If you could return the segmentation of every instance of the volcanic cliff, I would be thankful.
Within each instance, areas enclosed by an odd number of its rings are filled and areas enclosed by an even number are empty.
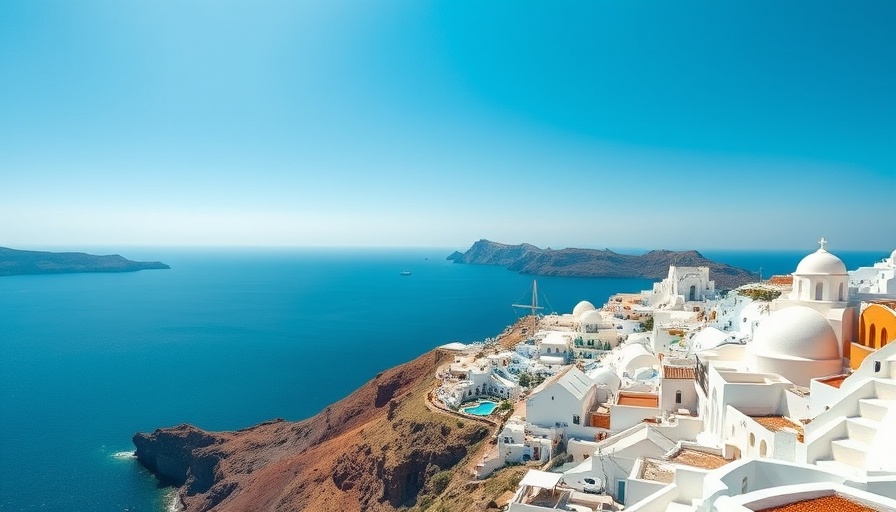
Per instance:
[[[482,239],[476,242],[465,252],[459,255],[453,254],[451,258],[456,263],[496,265],[505,266],[510,270],[533,275],[579,277],[641,278],[660,280],[667,276],[670,265],[694,267],[705,266],[710,268],[710,278],[715,281],[717,289],[733,289],[756,280],[756,276],[750,271],[710,260],[693,250],[687,251],[654,250],[638,256],[617,253],[608,249],[602,250],[569,248],[556,250],[539,248],[530,244],[508,245]]]
[[[234,432],[209,433],[188,425],[135,434],[136,458],[165,482],[180,486],[178,497],[186,512],[197,511],[294,510],[341,510],[390,511],[407,508],[422,510],[436,500],[446,510],[485,509],[493,496],[483,496],[481,505],[473,505],[471,494],[461,489],[470,477],[463,469],[491,431],[491,424],[434,410],[426,398],[435,385],[434,374],[440,365],[453,360],[453,355],[437,349],[380,374],[347,397],[313,417],[299,422],[276,420]],[[514,473],[508,480],[490,491],[495,496],[515,486]],[[464,505],[451,506],[452,500]]]

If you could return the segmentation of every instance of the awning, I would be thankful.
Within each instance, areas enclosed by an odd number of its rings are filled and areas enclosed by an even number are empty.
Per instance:
[[[536,470],[529,470],[519,484],[528,486],[537,487],[544,489],[553,489],[563,477],[563,475],[559,473],[553,473]]]

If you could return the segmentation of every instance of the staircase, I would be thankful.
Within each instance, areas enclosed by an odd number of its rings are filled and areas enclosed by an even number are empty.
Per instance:
[[[820,467],[830,469],[842,474],[855,475],[860,475],[873,468],[868,468],[869,458],[875,437],[888,410],[896,407],[896,384],[877,381],[875,385],[875,397],[862,398],[858,399],[858,416],[849,417],[844,419],[845,429],[840,426],[840,433],[845,432],[846,436],[831,440],[831,447],[832,459],[819,460],[815,463]]]

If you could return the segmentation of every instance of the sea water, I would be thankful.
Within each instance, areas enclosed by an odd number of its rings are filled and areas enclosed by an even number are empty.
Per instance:
[[[123,253],[131,259],[164,260],[172,269],[116,274],[80,274],[3,277],[0,285],[0,510],[87,511],[161,511],[171,490],[158,487],[155,479],[132,458],[131,434],[186,422],[211,430],[237,429],[277,417],[293,420],[304,419],[351,392],[380,371],[413,358],[438,345],[453,341],[471,342],[493,336],[525,312],[512,309],[511,303],[529,303],[532,278],[499,267],[453,264],[444,259],[450,249],[373,250],[187,250],[141,249]],[[614,292],[636,292],[652,285],[645,279],[589,279],[538,277],[542,305],[549,311],[569,312],[580,299],[600,305]],[[719,259],[755,270],[762,265],[764,275],[791,272],[802,255],[718,253]],[[869,264],[887,254],[863,254],[855,264]]]

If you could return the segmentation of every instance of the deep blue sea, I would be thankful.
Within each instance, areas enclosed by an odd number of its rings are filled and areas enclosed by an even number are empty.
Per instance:
[[[134,432],[185,423],[216,430],[242,428],[270,418],[303,419],[343,397],[382,370],[411,359],[437,345],[457,340],[469,342],[495,335],[522,314],[509,304],[529,301],[532,278],[499,267],[459,265],[446,261],[447,249],[360,250],[180,250],[143,248],[122,252],[128,259],[165,261],[173,268],[132,273],[0,277],[0,510],[85,511],[160,511],[166,491],[132,459],[113,456],[133,449],[130,439]],[[543,301],[551,311],[569,312],[580,299],[602,304],[612,293],[650,288],[648,279],[537,278]],[[743,253],[704,251],[705,256],[769,274],[791,272],[804,253]],[[839,254],[850,268],[871,263],[889,252]]]

